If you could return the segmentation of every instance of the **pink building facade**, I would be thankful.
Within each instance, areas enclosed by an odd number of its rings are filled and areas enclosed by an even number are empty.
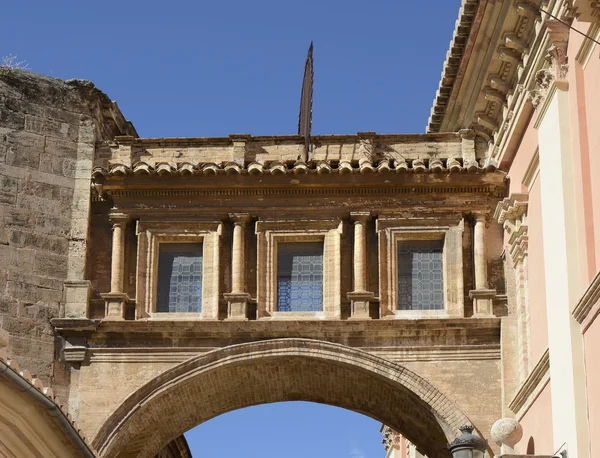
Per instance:
[[[595,359],[600,343],[600,182],[595,175],[600,165],[600,46],[600,3],[596,1],[546,1],[527,2],[464,1],[427,130],[437,132],[473,129],[489,146],[487,154],[478,159],[482,165],[493,163],[506,173],[507,194],[496,210],[494,223],[500,223],[504,232],[504,256],[509,310],[502,323],[503,415],[519,421],[524,433],[518,443],[508,440],[502,445],[504,453],[551,455],[566,450],[569,457],[600,457],[600,366]]]

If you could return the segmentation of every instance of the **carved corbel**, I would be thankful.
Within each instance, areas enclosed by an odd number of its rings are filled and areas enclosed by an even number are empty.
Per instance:
[[[501,46],[498,51],[499,51],[499,56],[502,61],[508,62],[514,65],[518,65],[521,64],[521,58],[522,58],[521,54],[518,50],[505,46]]]
[[[526,194],[514,193],[509,197],[504,199],[498,203],[495,211],[494,218],[501,224],[508,235],[509,253],[514,267],[527,255],[528,241],[528,232],[527,215],[528,197]]]
[[[507,47],[515,50],[522,54],[528,51],[527,42],[521,38],[516,34],[507,34],[505,37],[505,43]]]

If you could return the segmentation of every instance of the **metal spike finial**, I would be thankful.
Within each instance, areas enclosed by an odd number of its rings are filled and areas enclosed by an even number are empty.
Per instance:
[[[306,60],[301,96],[298,130],[298,134],[304,138],[304,161],[308,161],[309,159],[311,141],[310,141],[312,121],[312,109],[313,87],[313,42],[311,41]]]

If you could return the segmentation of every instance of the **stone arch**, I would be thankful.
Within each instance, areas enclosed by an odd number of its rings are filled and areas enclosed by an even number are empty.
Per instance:
[[[223,413],[254,405],[283,401],[309,401],[341,407],[367,415],[400,432],[432,458],[447,457],[446,444],[454,438],[460,425],[470,422],[463,411],[429,382],[402,366],[360,350],[324,341],[291,338],[261,341],[230,346],[195,357],[183,362],[154,378],[128,397],[109,417],[99,429],[92,442],[93,447],[101,457],[152,457],[169,442],[191,428]]]

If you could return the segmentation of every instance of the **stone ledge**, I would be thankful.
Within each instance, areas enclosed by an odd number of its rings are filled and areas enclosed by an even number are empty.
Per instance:
[[[550,362],[549,357],[549,351],[546,350],[518,391],[509,405],[509,408],[517,415],[517,419],[521,418],[527,409],[525,405],[533,403],[532,397],[537,397],[543,388],[549,381]]]

